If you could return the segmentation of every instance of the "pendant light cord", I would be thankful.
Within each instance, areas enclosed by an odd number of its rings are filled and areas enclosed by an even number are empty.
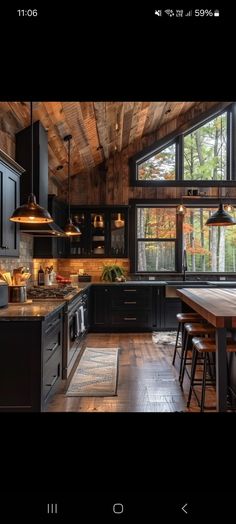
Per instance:
[[[68,216],[70,222],[70,138],[68,141]]]
[[[31,100],[30,105],[30,111],[31,129],[31,190],[31,194],[33,194],[33,104]]]

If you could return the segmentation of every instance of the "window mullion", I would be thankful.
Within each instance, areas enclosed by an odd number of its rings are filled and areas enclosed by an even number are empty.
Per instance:
[[[183,172],[183,168],[184,164],[183,159],[183,147],[184,145],[183,136],[182,134],[178,136],[176,140],[176,179],[177,181],[182,180],[184,179]]]
[[[236,103],[234,103],[228,113],[227,140],[230,136],[229,140],[230,142],[229,146],[227,145],[228,156],[227,169],[227,176],[229,176],[229,179],[234,180],[236,179]],[[228,139],[227,142],[228,144]]]

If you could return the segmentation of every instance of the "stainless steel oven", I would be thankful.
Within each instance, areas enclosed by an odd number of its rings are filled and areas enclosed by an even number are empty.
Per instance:
[[[64,334],[63,368],[63,372],[62,374],[64,380],[68,378],[79,355],[83,349],[83,344],[84,336],[87,330],[88,322],[87,294],[81,294],[72,301],[68,303],[65,313]]]

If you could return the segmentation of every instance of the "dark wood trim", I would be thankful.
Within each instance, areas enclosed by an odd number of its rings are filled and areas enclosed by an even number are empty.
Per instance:
[[[18,175],[24,173],[25,171],[25,169],[21,166],[13,159],[2,150],[0,148],[0,159],[3,163],[7,164],[7,166],[16,170]]]
[[[135,207],[177,207],[181,202],[181,200],[184,200],[184,205],[187,207],[210,207],[215,205],[218,206],[219,204],[219,198],[215,197],[214,198],[210,197],[196,197],[190,198],[192,197],[183,196],[182,198],[168,199],[146,199],[142,200],[136,199],[130,199],[129,203],[132,209],[133,205]],[[223,203],[227,203],[229,201],[229,197],[222,197],[220,199]],[[236,198],[230,198],[230,202],[234,205],[236,205]],[[235,184],[236,187],[236,181]]]

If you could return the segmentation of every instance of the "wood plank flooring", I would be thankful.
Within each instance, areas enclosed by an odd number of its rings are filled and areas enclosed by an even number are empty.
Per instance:
[[[179,385],[178,377],[179,369],[179,359],[177,355],[175,367],[172,367],[173,345],[166,345],[158,346],[152,340],[152,333],[120,333],[115,334],[88,334],[85,345],[92,347],[120,347],[117,397],[65,397],[66,384],[63,382],[61,391],[54,396],[48,406],[48,412],[155,412],[200,411],[196,400],[193,394],[190,410],[186,409],[186,402],[189,386],[189,379],[185,377],[183,391]],[[206,397],[207,404],[215,406],[215,393],[213,388],[208,391]]]

